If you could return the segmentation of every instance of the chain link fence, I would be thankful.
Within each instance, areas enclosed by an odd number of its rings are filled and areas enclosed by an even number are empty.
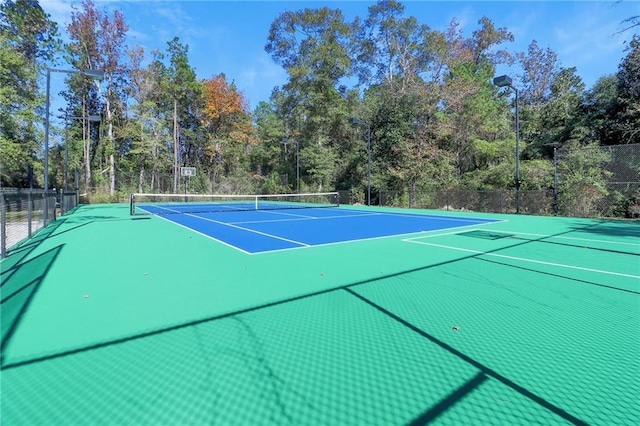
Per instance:
[[[45,191],[41,189],[28,189],[0,188],[0,256],[4,258],[10,250],[31,237],[48,224],[56,220],[58,216],[66,213],[75,208],[78,202],[77,191],[64,191],[59,194],[55,191]]]
[[[518,203],[516,190],[446,190],[419,192],[415,194],[413,202],[411,202],[408,192],[404,191],[383,190],[378,192],[378,205],[382,206],[427,209],[505,213],[515,213],[519,210],[521,214],[540,215],[551,215],[553,211],[553,190],[520,191]]]
[[[486,212],[497,213],[517,213],[535,215],[557,215],[571,217],[595,217],[640,218],[640,144],[603,146],[568,149],[557,149],[554,154],[555,169],[553,178],[554,188],[546,190],[475,190],[445,190],[417,192],[411,198],[408,191],[400,190],[380,190],[372,201],[373,205],[412,208]]]
[[[554,184],[551,190],[522,190],[518,192],[512,189],[478,190],[443,190],[417,192],[411,198],[407,190],[381,190],[373,193],[372,205],[411,208],[504,213],[517,213],[533,215],[557,215],[571,217],[595,217],[640,218],[640,144],[607,146],[592,146],[569,149],[554,149]],[[3,258],[11,247],[30,237],[49,222],[72,209],[79,203],[126,202],[131,192],[174,193],[173,174],[146,170],[134,173],[118,171],[116,177],[116,194],[111,195],[107,175],[94,173],[91,186],[87,186],[83,170],[76,169],[74,178],[77,191],[63,191],[59,196],[53,191],[0,188],[1,214],[1,234],[0,241]],[[187,189],[192,193],[243,194],[258,194],[263,192],[265,178],[253,175],[231,176],[198,173],[194,178],[181,177],[177,192],[182,193]],[[355,190],[341,190],[340,204],[352,204],[359,199]],[[287,185],[280,175],[280,185]]]
[[[563,216],[580,217],[613,217],[640,218],[640,144],[630,144],[628,145],[600,146],[586,147],[578,149],[557,149],[556,175],[557,187],[558,214]]]
[[[93,176],[91,185],[86,186],[84,172],[80,172],[80,193],[81,203],[96,203],[127,202],[130,193],[144,193],[167,194],[177,193],[212,194],[226,194],[230,195],[247,194],[258,194],[263,193],[264,177],[252,175],[228,176],[213,173],[207,174],[197,170],[196,175],[192,177],[179,176],[176,188],[174,188],[174,177],[172,173],[161,173],[149,171],[131,172],[117,170],[115,178],[115,193],[110,195],[110,185],[107,175]],[[287,186],[287,181],[282,176],[278,176],[280,186]]]

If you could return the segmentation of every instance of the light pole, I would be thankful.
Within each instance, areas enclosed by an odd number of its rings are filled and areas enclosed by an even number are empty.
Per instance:
[[[493,78],[493,84],[499,87],[507,87],[511,89],[515,92],[515,114],[516,136],[516,174],[515,178],[516,192],[516,213],[520,213],[520,162],[519,139],[519,124],[518,101],[518,90],[513,86],[511,77],[505,75]]]
[[[370,206],[371,200],[371,174],[370,170],[371,160],[371,148],[370,133],[371,133],[369,124],[357,118],[350,118],[349,120],[350,124],[362,126],[367,128],[367,153],[368,157],[367,166],[367,205]]]
[[[296,193],[300,193],[299,182],[299,143],[297,140],[286,138],[282,138],[282,142],[286,145],[290,143],[295,143],[296,147]]]
[[[47,193],[49,185],[48,170],[49,143],[50,111],[50,81],[52,72],[56,72],[74,74],[81,74],[95,80],[103,80],[105,72],[93,70],[87,70],[83,71],[79,70],[71,70],[47,68],[46,91],[45,131],[44,162],[44,226],[48,225],[48,200]]]
[[[64,176],[64,191],[68,191],[68,172],[69,154],[68,143],[69,145],[68,136],[68,125],[69,124],[65,123],[65,153]],[[72,116],[74,117],[66,116],[64,118],[66,123],[69,120],[88,120],[89,123],[94,122],[100,122],[101,120],[100,115],[91,115],[84,117],[80,117]]]

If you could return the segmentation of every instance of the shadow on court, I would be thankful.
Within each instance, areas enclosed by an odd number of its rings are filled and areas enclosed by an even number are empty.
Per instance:
[[[16,264],[1,273],[2,279],[1,289],[2,297],[0,301],[1,337],[0,353],[4,363],[4,353],[12,335],[18,326],[21,317],[28,309],[30,302],[38,290],[47,273],[52,267],[63,246],[61,245],[24,262]]]
[[[636,220],[607,220],[605,221],[600,221],[590,226],[586,226],[578,224],[574,227],[574,231],[590,233],[591,234],[615,237],[640,238],[640,221]]]
[[[40,358],[3,366],[3,374],[9,376],[33,368],[48,386],[62,386],[60,397],[76,398],[88,392],[110,401],[116,407],[128,404],[127,398],[134,398],[136,406],[145,407],[162,397],[153,393],[150,401],[146,390],[154,386],[165,387],[150,378],[151,372],[143,374],[144,379],[137,377],[141,364],[167,367],[177,392],[164,402],[197,404],[202,395],[176,383],[193,381],[193,376],[200,378],[193,385],[210,398],[225,400],[226,406],[217,406],[216,411],[232,413],[244,422],[259,421],[237,403],[248,398],[254,404],[264,404],[271,416],[292,423],[315,416],[319,422],[338,423],[348,420],[340,410],[332,417],[331,401],[311,401],[310,395],[317,397],[316,392],[339,393],[341,402],[355,406],[372,397],[382,412],[362,413],[368,424],[378,423],[373,419],[387,418],[386,424],[423,424],[445,415],[447,411],[481,389],[489,378],[500,390],[491,390],[489,400],[473,409],[491,411],[491,398],[502,400],[521,398],[533,418],[558,417],[575,424],[587,424],[579,418],[508,378],[502,374],[360,294],[355,288],[366,288],[373,284],[405,279],[432,269],[454,264],[479,256],[473,254],[462,259],[424,267],[248,309]],[[413,337],[402,338],[423,340],[429,349],[423,348],[412,355],[399,356],[396,345],[368,348],[359,341],[363,334],[379,340],[380,336],[403,335],[408,333]],[[316,301],[336,298],[342,300],[345,293],[366,304],[349,302],[349,313],[337,336],[326,328],[326,320],[346,308],[338,303],[334,308],[318,301],[325,313],[314,313]],[[368,389],[371,380],[377,381],[383,369],[389,380],[399,374],[406,380],[404,393],[388,395],[376,387]],[[379,330],[373,330],[369,320],[352,330],[355,315],[372,315],[370,307],[382,315],[376,320],[386,324]],[[294,341],[274,343],[291,334],[295,322],[304,323],[309,314],[318,316]],[[322,383],[321,376],[328,370],[349,378],[338,391],[332,383]],[[216,393],[216,389],[229,380],[228,373],[239,368],[244,372],[234,373],[233,398]],[[319,362],[327,364],[314,373],[319,375],[312,380],[304,370],[309,367],[308,357],[322,356]],[[62,378],[77,366],[91,378],[77,381],[86,388],[71,384],[72,378]],[[434,387],[418,398],[414,394],[416,381],[428,381]],[[105,391],[115,382],[128,389],[123,395],[107,395]],[[188,422],[215,421],[208,414],[195,412]],[[437,361],[420,351],[432,352],[435,348],[441,358]],[[303,339],[312,348],[301,352],[299,344]],[[279,315],[290,310],[296,312],[285,321]],[[425,359],[432,359],[433,365],[423,372]],[[322,354],[336,340],[332,355]],[[152,421],[173,422],[172,418],[158,417]],[[410,359],[411,373],[405,372],[405,362]],[[109,365],[113,372],[105,375],[104,365]],[[467,421],[473,421],[474,415],[467,410]],[[389,407],[389,400],[396,400],[398,407]],[[298,366],[290,371],[292,357]],[[389,372],[389,365],[395,363],[397,370]],[[365,370],[353,375],[351,368]],[[407,410],[406,403],[412,400],[412,409]],[[434,374],[439,375],[438,383],[434,385]],[[305,305],[312,309],[299,309],[297,305]],[[371,356],[384,358],[372,362]],[[367,356],[359,361],[361,351]],[[262,401],[266,393],[273,396]],[[424,401],[437,401],[426,406]],[[521,404],[516,411],[523,413]],[[257,322],[249,318],[261,318]]]
[[[97,423],[138,424],[200,424],[204,423],[247,424],[263,423],[266,417],[276,424],[420,424],[450,415],[472,424],[476,418],[492,417],[497,404],[504,416],[551,422],[561,418],[579,425],[581,421],[426,332],[403,321],[354,292],[337,289],[319,294],[219,318],[195,323],[32,363],[4,367],[5,390],[13,403],[2,408],[10,424],[41,418],[52,422],[77,423],[88,418]],[[31,383],[13,379],[19,375],[39,378]],[[73,411],[60,410],[65,401],[73,401]],[[47,394],[47,404],[36,403]],[[393,345],[383,336],[393,336]],[[38,406],[37,410],[16,408]],[[492,398],[507,402],[498,404]]]
[[[464,254],[448,261],[432,261],[434,249],[408,244],[396,256],[415,255],[419,266],[375,278],[354,280],[336,287],[124,337],[50,355],[3,365],[2,411],[4,424],[48,423],[53,424],[318,424],[415,425],[438,421],[448,424],[560,424],[630,423],[638,416],[637,385],[628,373],[638,355],[628,337],[637,325],[637,294],[564,274],[487,260],[480,254]],[[16,304],[9,319],[18,319],[63,247],[59,245],[33,259],[26,270],[34,274],[15,281],[6,300]],[[519,240],[486,254],[546,241],[542,239]],[[491,242],[503,234],[479,233],[474,236]],[[303,285],[294,273],[279,278]],[[83,227],[91,223],[79,218],[72,226]],[[230,268],[235,267],[226,257],[219,262]],[[549,237],[575,232],[570,227]],[[322,257],[305,257],[321,263]],[[183,259],[191,267],[189,253]]]

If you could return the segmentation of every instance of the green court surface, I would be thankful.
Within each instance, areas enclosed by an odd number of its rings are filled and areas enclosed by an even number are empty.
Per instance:
[[[491,224],[250,255],[157,217],[130,216],[127,205],[87,205],[59,219],[2,260],[2,332],[1,417],[2,425],[198,425],[250,425],[557,424],[632,425],[640,422],[640,222],[417,211],[412,213],[503,219]]]

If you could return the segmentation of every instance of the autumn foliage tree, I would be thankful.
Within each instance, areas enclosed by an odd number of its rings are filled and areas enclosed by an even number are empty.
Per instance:
[[[248,103],[244,96],[236,87],[234,83],[228,83],[224,74],[220,74],[204,82],[204,104],[202,122],[207,130],[208,140],[206,151],[209,158],[209,163],[212,167],[212,180],[216,178],[220,171],[227,173],[241,173],[248,158],[247,154],[251,149],[252,145],[256,143],[256,133],[250,118],[250,114],[248,110]]]
[[[162,48],[150,46],[151,57],[138,47],[127,48],[127,26],[123,14],[113,7],[103,8],[94,0],[80,0],[68,20],[65,65],[52,62],[57,42],[55,28],[34,0],[0,0],[0,185],[24,185],[27,167],[34,169],[36,186],[42,179],[41,147],[44,100],[38,78],[46,67],[105,70],[107,80],[97,85],[80,74],[66,75],[65,116],[101,115],[102,123],[91,126],[80,121],[69,122],[69,169],[82,168],[84,177],[81,191],[115,199],[128,191],[177,192],[188,181],[180,176],[180,166],[196,166],[198,175],[189,180],[189,191],[231,193],[280,192],[298,188],[303,192],[327,190],[351,190],[354,202],[362,202],[370,181],[374,203],[382,191],[394,191],[411,205],[420,205],[427,192],[437,189],[514,189],[516,158],[520,159],[522,190],[539,190],[551,187],[552,146],[610,145],[640,142],[640,58],[640,39],[634,35],[616,74],[604,76],[590,89],[583,84],[576,68],[561,66],[555,51],[532,40],[525,53],[510,50],[514,35],[483,16],[468,28],[455,18],[443,31],[434,29],[409,14],[400,0],[378,0],[362,10],[364,16],[346,17],[339,8],[324,7],[282,11],[271,24],[264,49],[286,74],[286,81],[251,113],[243,92],[218,69],[211,77],[198,75],[190,63],[189,46],[173,36]],[[519,139],[516,139],[513,91],[496,88],[492,81],[501,66],[507,66],[519,94]],[[53,179],[62,166],[63,156],[50,156]],[[371,127],[352,127],[349,118],[355,117]],[[587,172],[602,166],[594,162]]]

